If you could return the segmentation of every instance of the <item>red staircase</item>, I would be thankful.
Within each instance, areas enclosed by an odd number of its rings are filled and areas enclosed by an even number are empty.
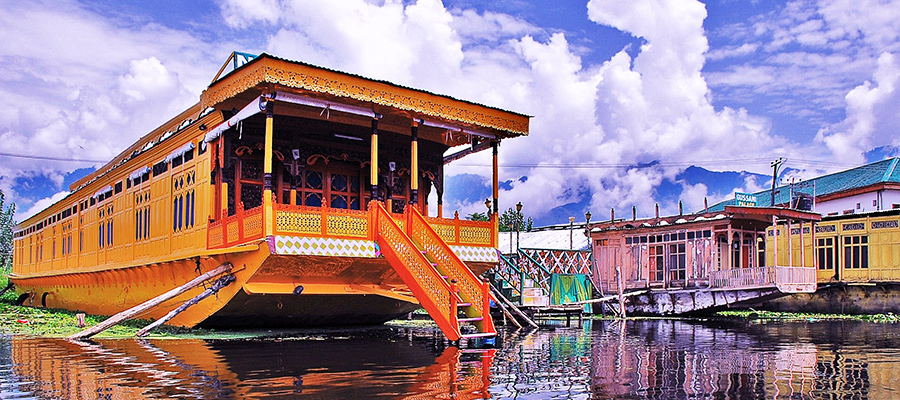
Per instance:
[[[454,341],[465,338],[494,337],[496,333],[489,311],[489,284],[476,276],[458,257],[413,207],[407,207],[405,224],[406,233],[386,210],[381,202],[370,202],[369,209],[375,239],[385,257],[449,340]],[[463,334],[460,327],[464,323],[473,324],[478,332]]]

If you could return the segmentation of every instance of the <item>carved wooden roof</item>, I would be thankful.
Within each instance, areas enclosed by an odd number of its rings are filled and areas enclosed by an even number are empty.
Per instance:
[[[266,54],[261,55],[213,83],[202,94],[200,103],[203,108],[212,107],[254,88],[263,92],[267,85],[278,85],[301,92],[318,94],[331,99],[370,106],[377,112],[383,113],[393,110],[409,113],[418,118],[438,118],[444,121],[485,129],[501,138],[527,135],[529,128],[529,116],[429,92],[320,67],[296,61],[282,59]]]

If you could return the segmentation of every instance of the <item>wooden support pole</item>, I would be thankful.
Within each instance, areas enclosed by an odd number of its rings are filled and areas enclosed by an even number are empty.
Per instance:
[[[514,305],[500,293],[498,289],[491,284],[491,287],[495,300],[500,300],[506,302],[506,305],[513,309],[524,321],[530,325],[535,328],[540,328],[537,324]]]
[[[221,182],[221,202],[219,211],[220,219],[222,219],[228,216],[228,182]]]
[[[145,302],[123,311],[109,318],[90,328],[69,336],[68,339],[82,339],[91,337],[109,328],[155,307],[162,303],[179,295],[199,285],[205,281],[229,271],[232,269],[232,264],[226,262],[218,267],[195,278],[185,284],[171,290]]]
[[[499,141],[491,141],[492,153],[492,198],[493,208],[491,217],[492,223],[492,229],[494,232],[492,240],[495,247],[499,241],[499,168],[498,153]]]
[[[9,282],[7,286],[4,289],[0,290],[0,296],[1,296],[14,287],[14,283],[13,282]]]
[[[371,196],[373,200],[379,200],[378,193],[378,122],[378,118],[372,118],[372,126],[371,143],[370,168],[370,174]]]
[[[492,298],[494,298],[495,302],[499,308],[500,308],[503,313],[504,317],[504,321],[507,318],[511,320],[518,328],[522,328],[522,326],[508,310],[503,303],[496,298],[497,297],[492,295]]]
[[[418,151],[418,121],[414,119],[412,122],[411,133],[411,162],[410,185],[410,203],[418,207],[418,188],[419,174]]]
[[[138,331],[135,336],[141,337],[145,336],[158,327],[167,322],[188,308],[198,303],[205,298],[217,293],[220,290],[236,280],[235,279],[234,275],[230,274],[220,278],[201,294],[186,302],[177,308],[169,312],[169,313]]]
[[[625,318],[626,316],[626,310],[624,300],[624,296],[622,275],[620,266],[617,264],[615,269],[617,280],[617,294],[619,305],[619,313],[620,317]]]
[[[274,102],[268,101],[265,108],[266,115],[265,124],[264,163],[263,186],[264,224],[263,231],[266,236],[271,236],[275,233],[273,231],[274,223],[273,200],[273,148],[274,134],[273,130]]]

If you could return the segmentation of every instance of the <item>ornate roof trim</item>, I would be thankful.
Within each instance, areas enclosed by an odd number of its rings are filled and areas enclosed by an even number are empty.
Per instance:
[[[290,88],[325,94],[341,98],[346,98],[447,120],[496,130],[508,133],[500,137],[528,136],[530,116],[432,93],[316,66],[300,62],[281,59],[267,54],[262,54],[214,83],[200,96],[202,108],[213,106],[237,95],[262,83],[276,84]]]

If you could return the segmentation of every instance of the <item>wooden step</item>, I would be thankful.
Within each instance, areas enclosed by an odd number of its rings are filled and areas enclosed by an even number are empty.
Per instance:
[[[458,318],[458,322],[462,323],[467,322],[474,322],[481,321],[485,318],[481,317],[473,317],[471,318]]]
[[[496,333],[484,332],[482,333],[466,334],[462,334],[461,337],[466,339],[477,338],[492,337],[496,336]]]

